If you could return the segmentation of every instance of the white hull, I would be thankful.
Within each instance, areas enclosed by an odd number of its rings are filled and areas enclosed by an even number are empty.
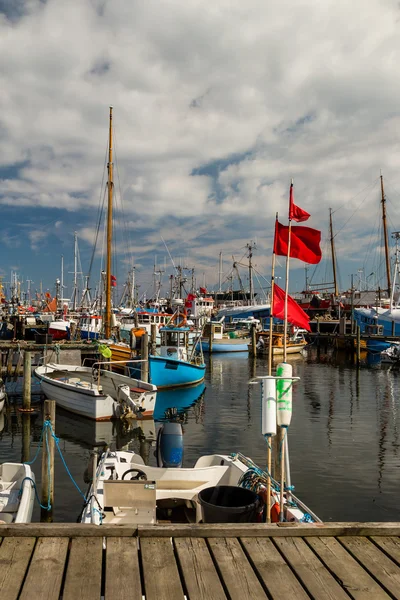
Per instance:
[[[35,480],[34,476],[29,465],[18,463],[3,463],[0,467],[0,523],[28,523],[31,521],[35,496],[34,487],[31,480]],[[22,485],[22,495],[19,494]]]
[[[84,509],[81,518],[82,523],[103,524],[156,523],[155,507],[183,505],[194,510],[197,522],[202,518],[201,507],[198,501],[198,495],[200,491],[210,487],[222,485],[237,486],[241,477],[255,464],[240,455],[211,455],[200,457],[193,468],[163,468],[146,465],[140,455],[126,451],[106,452],[102,457],[96,471],[94,482],[87,495],[90,500]],[[294,496],[290,497],[297,503],[296,507],[287,507],[288,518],[300,521],[306,511],[315,521],[320,520]],[[148,480],[147,490],[142,490],[137,506],[135,504],[135,483],[139,483],[139,479]],[[108,487],[115,487],[113,498],[114,502],[110,507],[106,498],[108,492],[105,488],[104,481]],[[143,493],[151,497],[152,492],[155,506],[143,505]],[[128,481],[132,476],[136,481]]]
[[[300,344],[288,345],[286,350],[287,354],[299,354],[306,346],[305,342]],[[279,346],[279,347],[276,346],[272,348],[272,352],[273,356],[283,356],[284,352],[284,348]],[[269,350],[267,343],[263,349],[257,349],[257,355],[269,355]],[[249,350],[252,351],[252,344],[249,345]]]
[[[108,420],[120,416],[122,411],[127,407],[121,401],[118,396],[119,385],[129,386],[131,400],[141,408],[141,417],[152,417],[156,400],[156,387],[150,384],[108,371],[101,371],[100,378],[93,378],[92,368],[86,367],[81,367],[66,365],[49,364],[35,369],[35,375],[40,379],[43,392],[47,397],[55,400],[59,406],[73,413],[95,420]]]

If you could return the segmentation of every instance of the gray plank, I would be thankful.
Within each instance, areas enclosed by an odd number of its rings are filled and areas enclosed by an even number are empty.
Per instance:
[[[140,540],[140,546],[144,578],[145,594],[146,600],[176,600],[183,599],[184,595],[175,558],[171,539],[165,538],[145,538]]]
[[[223,580],[231,600],[265,600],[267,596],[262,587],[238,540],[234,538],[221,538],[208,538],[209,545],[218,569]]]
[[[185,584],[190,600],[226,600],[226,596],[208,549],[207,545],[204,539],[200,538],[176,538],[174,542]]]
[[[299,538],[288,538],[280,537],[278,538],[273,538],[275,544],[293,569],[310,595],[316,600],[348,600],[348,596],[342,588],[321,562],[303,540]]]
[[[105,600],[125,600],[128,598],[131,600],[142,600],[142,595],[140,575],[138,555],[138,542],[137,538],[120,537],[109,537],[106,541],[106,563],[105,586]]]
[[[400,568],[369,540],[363,537],[348,537],[339,538],[340,541],[353,556],[362,563],[362,564],[396,599],[400,600]]]
[[[102,560],[103,542],[101,537],[93,538],[82,537],[82,538],[72,538],[70,553],[68,562],[63,595],[63,600],[76,600],[83,597],[86,600],[100,600],[102,572]]]
[[[273,544],[271,540],[267,538],[240,538],[245,550],[259,575],[262,579],[272,599],[277,600],[304,600],[310,598],[291,570],[289,566]]]
[[[13,600],[18,597],[29,563],[36,540],[29,537],[27,538],[10,538],[4,539],[0,547],[0,600]]]
[[[387,600],[389,597],[379,585],[372,578],[343,547],[335,538],[321,537],[323,538],[308,538],[307,541],[317,554],[340,581],[350,596],[356,600]]]
[[[35,598],[43,600],[59,600],[60,592],[65,565],[68,547],[68,538],[40,538],[37,542],[22,591],[20,600],[31,600]]]
[[[382,550],[388,554],[393,561],[400,565],[400,538],[398,537],[372,536],[371,538],[374,543],[379,546]]]

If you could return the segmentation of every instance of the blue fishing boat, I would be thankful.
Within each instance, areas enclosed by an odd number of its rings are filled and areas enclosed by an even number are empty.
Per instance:
[[[205,365],[202,353],[200,355],[196,354],[193,346],[190,357],[188,353],[189,337],[190,328],[185,325],[176,326],[172,325],[160,329],[161,342],[159,355],[149,355],[149,367],[150,381],[159,388],[171,388],[192,385],[200,382],[204,379],[205,373]]]

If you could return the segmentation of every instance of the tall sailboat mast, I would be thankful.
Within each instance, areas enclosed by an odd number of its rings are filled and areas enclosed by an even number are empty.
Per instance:
[[[110,107],[109,120],[109,145],[108,168],[108,201],[107,224],[107,247],[106,270],[106,300],[105,323],[105,337],[108,338],[111,336],[111,274],[112,230],[112,212],[113,190],[113,181],[112,144],[112,107]]]
[[[386,200],[384,191],[383,177],[381,173],[380,177],[381,183],[381,191],[382,213],[382,217],[384,237],[385,251],[385,256],[387,279],[387,285],[388,297],[391,298],[391,280],[390,265],[389,248],[387,227],[386,210]]]
[[[335,249],[333,232],[332,215],[332,210],[330,207],[329,211],[330,215],[330,238],[331,244],[332,266],[333,270],[334,288],[334,292],[336,298],[339,294],[337,281],[336,260]]]

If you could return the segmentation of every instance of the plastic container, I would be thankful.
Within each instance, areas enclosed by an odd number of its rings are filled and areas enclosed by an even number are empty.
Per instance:
[[[260,511],[260,501],[258,495],[253,491],[243,488],[235,486],[216,486],[201,490],[198,495],[199,502],[202,508],[202,519],[204,523],[232,523],[257,522],[257,516]]]

